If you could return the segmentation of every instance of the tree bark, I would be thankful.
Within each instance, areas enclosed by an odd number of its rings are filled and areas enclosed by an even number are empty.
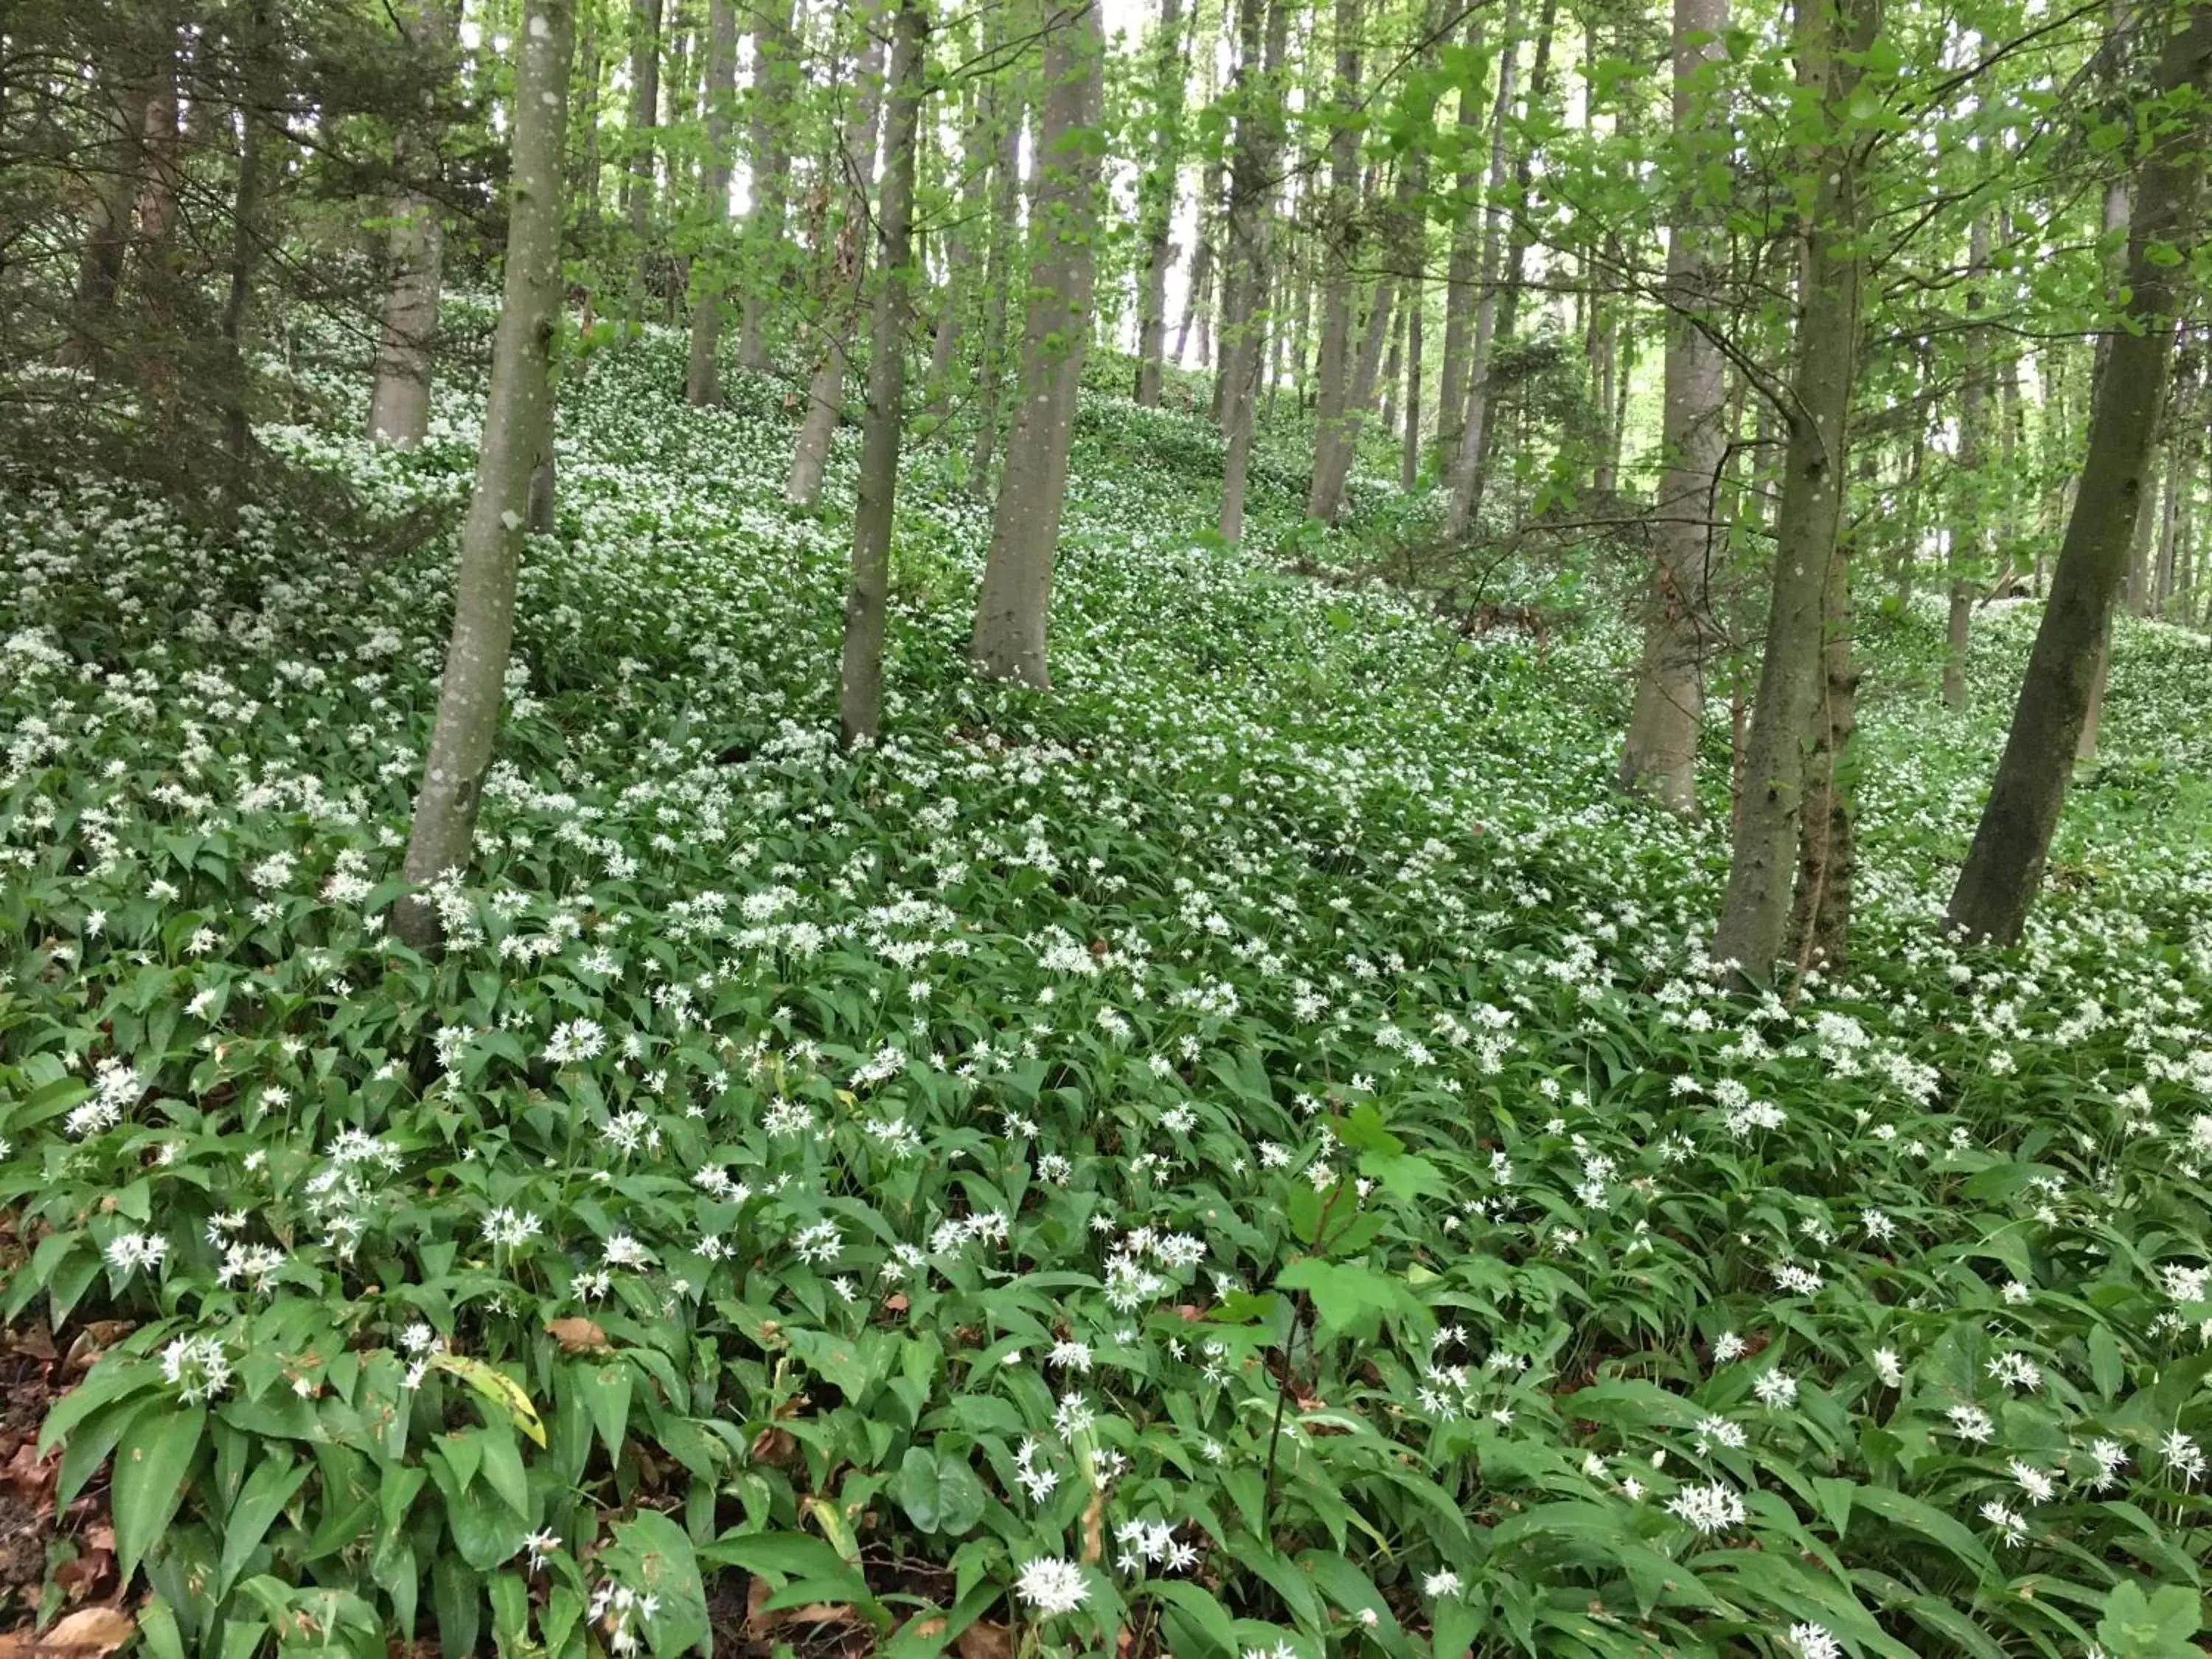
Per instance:
[[[1967,702],[1966,674],[1977,582],[1988,557],[1988,425],[1990,382],[1990,345],[1986,327],[1971,321],[1982,310],[1990,252],[1991,224],[1986,213],[1976,218],[1971,228],[1966,302],[1970,322],[1966,341],[1966,368],[1960,397],[1959,437],[1959,502],[1948,544],[1949,586],[1942,695],[1946,708],[1963,710]]]
[[[427,191],[411,181],[403,184],[393,202],[387,246],[391,280],[382,307],[380,349],[376,356],[368,426],[371,439],[401,448],[418,447],[427,434],[433,378],[432,349],[437,325],[442,260],[442,230],[436,204]],[[459,20],[446,0],[419,0],[401,23],[410,46],[420,58],[426,87],[441,89],[448,76]],[[419,135],[411,128],[403,130],[393,143],[395,168],[404,179],[419,164],[418,151],[436,155],[436,134]]]
[[[1181,33],[1181,0],[1161,0],[1154,97],[1156,127],[1151,166],[1144,184],[1140,240],[1144,259],[1139,294],[1134,401],[1141,407],[1158,407],[1161,397],[1166,324],[1166,284],[1175,251],[1172,240],[1173,214],[1177,202],[1185,87],[1185,55]]]
[[[466,866],[495,737],[513,633],[516,583],[532,478],[551,448],[554,400],[552,368],[560,315],[564,135],[574,0],[526,0],[515,44],[518,56],[506,268],[477,477],[462,533],[453,623],[439,702],[403,870],[406,879],[420,887]],[[404,942],[421,949],[435,942],[442,929],[434,902],[413,893],[395,907],[394,930]]]
[[[1677,201],[1670,232],[1667,276],[1669,328],[1665,360],[1662,446],[1664,460],[1656,511],[1653,576],[1644,621],[1643,653],[1620,773],[1621,787],[1646,792],[1668,810],[1686,817],[1697,813],[1695,761],[1703,719],[1705,664],[1711,626],[1707,600],[1720,472],[1727,453],[1725,364],[1718,346],[1698,325],[1720,299],[1714,207],[1691,190]],[[1712,126],[1710,86],[1699,84],[1700,71],[1723,60],[1729,0],[1674,0],[1672,118],[1678,143],[1692,143]],[[1601,465],[1600,475],[1609,489],[1612,469]]]
[[[1798,870],[1790,927],[1790,951],[1799,979],[1814,967],[1832,975],[1844,968],[1856,872],[1856,818],[1850,746],[1855,734],[1857,673],[1852,663],[1848,568],[1849,538],[1839,537],[1829,561],[1824,592],[1820,701],[1810,738],[1805,806],[1800,826]]]
[[[1820,135],[1801,154],[1799,169],[1817,181],[1800,238],[1799,311],[1791,383],[1782,412],[1787,434],[1765,642],[1745,761],[1745,780],[1728,883],[1712,953],[1747,978],[1767,974],[1783,951],[1792,900],[1792,875],[1804,802],[1808,744],[1820,700],[1825,588],[1838,532],[1846,475],[1847,419],[1857,359],[1864,255],[1861,246],[1864,213],[1858,179],[1858,139],[1847,112],[1864,53],[1878,27],[1879,0],[1802,0],[1796,19],[1800,84],[1820,109]]]
[[[629,153],[624,194],[624,210],[629,230],[633,261],[623,321],[632,335],[641,324],[650,275],[651,240],[655,191],[662,0],[632,0],[630,78],[632,94],[626,138]]]
[[[767,0],[755,10],[754,66],[752,83],[750,204],[745,228],[747,288],[741,307],[738,363],[750,373],[764,373],[769,366],[766,323],[770,300],[782,283],[789,158],[789,127],[793,91],[799,71],[793,23],[795,0]]]
[[[2153,455],[2191,254],[2200,239],[2205,127],[2201,102],[2212,86],[2212,6],[2198,3],[2161,51],[2157,82],[2163,94],[2192,88],[2200,104],[2155,142],[2139,173],[2128,249],[2128,325],[2108,333],[2106,372],[2099,376],[2088,439],[2074,507],[1992,790],[1949,904],[1948,925],[1970,939],[2010,945],[2019,939],[2039,882],[2069,781],[2071,756],[2086,720]]]
[[[229,495],[234,505],[242,500],[252,444],[250,402],[252,376],[246,360],[245,337],[255,273],[267,238],[264,204],[268,185],[269,124],[267,106],[271,100],[275,18],[268,0],[254,0],[248,9],[243,38],[234,45],[242,61],[239,69],[240,91],[236,112],[239,129],[238,172],[232,210],[232,235],[226,295],[219,322],[223,367],[221,392],[225,450],[231,470]]]
[[[1088,342],[1099,215],[1100,159],[1091,132],[1103,116],[1105,46],[1097,0],[1066,0],[1063,9],[1048,18],[1034,210],[1036,254],[1028,289],[1019,397],[1012,427],[969,651],[975,671],[989,678],[1048,686],[1047,622],[1084,354]]]
[[[1448,467],[1450,488],[1443,522],[1447,537],[1464,533],[1472,520],[1488,409],[1486,380],[1498,308],[1498,270],[1504,250],[1503,196],[1508,175],[1508,129],[1517,66],[1519,0],[1509,0],[1504,44],[1499,54],[1497,95],[1492,113],[1491,149],[1485,202],[1472,337],[1468,349],[1466,400],[1457,441]]]
[[[1233,546],[1241,540],[1256,410],[1256,385],[1266,325],[1264,307],[1268,289],[1268,198],[1283,129],[1282,91],[1277,83],[1287,40],[1288,0],[1240,0],[1239,30],[1244,46],[1237,71],[1240,98],[1228,216],[1228,290],[1221,354],[1222,423],[1228,449],[1218,533]],[[1265,58],[1260,61],[1257,38],[1262,9],[1266,17]]]
[[[945,261],[946,271],[933,333],[927,381],[929,414],[939,422],[951,412],[954,370],[971,306],[974,287],[969,269],[977,226],[982,225],[991,165],[992,137],[988,106],[981,92],[970,88],[961,154],[961,184],[957,219],[947,234]]]
[[[925,74],[927,0],[895,0],[890,82],[884,143],[885,169],[877,216],[880,250],[872,321],[866,425],[864,432],[841,666],[840,725],[843,744],[848,750],[877,742],[880,732],[884,647],[902,422],[907,329],[914,273],[911,231],[916,175],[916,139]]]
[[[1445,311],[1436,435],[1436,468],[1439,481],[1446,480],[1457,450],[1465,417],[1468,348],[1473,319],[1480,251],[1481,216],[1477,206],[1480,185],[1477,138],[1483,123],[1483,106],[1472,84],[1459,88],[1456,122],[1462,160],[1452,198],[1455,212],[1447,265]],[[1464,43],[1467,61],[1480,61],[1484,47],[1485,10],[1475,7],[1470,11]]]
[[[720,401],[717,354],[723,318],[726,250],[722,246],[733,167],[732,118],[736,93],[737,23],[734,0],[709,0],[704,92],[707,110],[705,166],[702,181],[702,216],[708,232],[703,258],[694,258],[693,273],[696,289],[686,380],[686,399],[695,406],[708,406]]]
[[[1323,240],[1322,308],[1316,368],[1317,400],[1313,466],[1306,508],[1307,516],[1334,526],[1340,510],[1355,430],[1351,408],[1354,364],[1352,352],[1352,295],[1358,214],[1360,0],[1334,0],[1334,109],[1330,115],[1328,218]]]
[[[1401,463],[1401,488],[1410,492],[1419,479],[1421,459],[1424,324],[1425,307],[1422,286],[1417,278],[1409,282],[1407,311],[1407,360],[1404,398],[1404,437]]]
[[[842,416],[853,333],[857,325],[860,288],[867,269],[866,235],[873,178],[884,64],[884,45],[872,28],[882,0],[877,0],[857,15],[862,44],[855,64],[853,102],[839,138],[835,164],[845,186],[846,206],[834,234],[830,272],[825,289],[821,344],[786,488],[786,499],[795,505],[811,505],[819,495],[834,435]]]
[[[999,434],[1000,409],[1005,377],[1009,316],[1008,292],[1021,240],[1017,215],[1020,192],[1018,146],[1025,118],[1025,97],[1009,72],[994,78],[986,92],[994,112],[995,154],[991,197],[991,240],[985,275],[986,303],[976,400],[975,438],[969,466],[970,481],[978,491],[987,490]]]

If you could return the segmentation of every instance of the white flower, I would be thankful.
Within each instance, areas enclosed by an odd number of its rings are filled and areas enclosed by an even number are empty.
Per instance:
[[[1717,1483],[1685,1488],[1666,1504],[1667,1510],[1702,1534],[1715,1534],[1741,1524],[1747,1516],[1741,1496],[1723,1484]]]
[[[1441,1600],[1456,1596],[1463,1587],[1457,1573],[1448,1569],[1425,1575],[1423,1581],[1423,1594],[1430,1598]]]
[[[1808,1622],[1792,1626],[1788,1638],[1804,1659],[1844,1659],[1844,1650],[1836,1638],[1820,1625]]]
[[[1040,1557],[1024,1565],[1015,1584],[1017,1596],[1044,1618],[1074,1611],[1086,1601],[1091,1590],[1080,1567],[1062,1557]]]
[[[2026,1540],[2028,1530],[2025,1518],[2009,1509],[2001,1501],[1994,1499],[1983,1504],[1980,1511],[1983,1519],[2000,1529],[2002,1543],[2016,1544]]]
[[[1761,1373],[1753,1382],[1753,1392],[1762,1404],[1772,1408],[1781,1408],[1795,1405],[1799,1386],[1793,1377],[1777,1368]]]
[[[187,1404],[199,1404],[226,1391],[232,1371],[220,1340],[211,1336],[191,1336],[173,1340],[163,1351],[161,1363],[165,1380],[178,1389],[182,1401]]]
[[[1893,1389],[1902,1388],[1905,1380],[1902,1364],[1898,1355],[1893,1350],[1885,1347],[1875,1350],[1872,1356],[1872,1363],[1877,1376],[1885,1386]]]

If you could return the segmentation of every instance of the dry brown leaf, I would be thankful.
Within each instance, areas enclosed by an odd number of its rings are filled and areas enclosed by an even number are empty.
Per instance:
[[[1105,1488],[1103,1483],[1094,1482],[1091,1496],[1081,1516],[1083,1541],[1081,1559],[1085,1565],[1097,1565],[1103,1557],[1103,1511]]]
[[[81,1609],[64,1617],[43,1634],[26,1631],[0,1637],[0,1656],[22,1656],[24,1659],[95,1659],[115,1651],[129,1640],[137,1630],[134,1618],[115,1607],[100,1607]]]
[[[604,1354],[612,1352],[611,1345],[601,1327],[590,1319],[580,1316],[551,1320],[545,1328],[564,1352]]]
[[[1007,1626],[984,1620],[979,1620],[966,1626],[956,1640],[955,1646],[959,1659],[1011,1659],[1012,1650],[1011,1632]]]

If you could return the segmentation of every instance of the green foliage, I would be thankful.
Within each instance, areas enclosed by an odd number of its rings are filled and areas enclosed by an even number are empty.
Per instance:
[[[1990,613],[1966,716],[1929,713],[1941,627],[1915,607],[1869,628],[1863,966],[1785,1006],[1728,995],[1692,948],[1718,878],[1718,841],[1613,796],[1609,703],[1634,641],[1603,623],[1552,642],[1453,637],[1381,587],[1295,580],[1273,562],[1304,502],[1263,479],[1244,556],[1209,543],[1215,463],[1199,422],[1098,399],[1086,410],[1055,597],[1053,697],[979,686],[962,666],[988,516],[930,449],[909,454],[890,650],[888,742],[848,760],[828,735],[853,452],[840,440],[826,515],[781,505],[789,428],[753,383],[728,412],[675,404],[682,342],[653,329],[566,388],[561,534],[531,547],[507,720],[469,881],[441,893],[450,948],[421,957],[383,930],[443,646],[447,548],[373,562],[276,513],[219,540],[94,480],[4,506],[0,805],[0,1194],[27,1248],[0,1293],[11,1322],[132,1321],[44,1425],[65,1504],[109,1469],[118,1565],[146,1587],[149,1651],[230,1656],[434,1638],[451,1654],[687,1650],[760,1580],[756,1620],[820,1607],[917,1656],[988,1620],[1043,1654],[1137,1640],[1178,1655],[1674,1654],[1879,1654],[2175,1653],[2195,1629],[2206,1550],[2208,1054],[2203,801],[2206,742],[2202,643],[2161,627],[2124,629],[2108,708],[2109,770],[2081,793],[2049,908],[2021,957],[1963,956],[1931,935],[2031,620]],[[476,405],[448,392],[429,446],[401,458],[307,425],[267,437],[394,514],[452,499],[469,470]]]

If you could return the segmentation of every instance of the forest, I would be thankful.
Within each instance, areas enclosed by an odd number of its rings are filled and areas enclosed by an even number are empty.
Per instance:
[[[2212,1631],[2212,0],[8,0],[0,6],[0,1656],[1056,1659],[2191,1659]]]

